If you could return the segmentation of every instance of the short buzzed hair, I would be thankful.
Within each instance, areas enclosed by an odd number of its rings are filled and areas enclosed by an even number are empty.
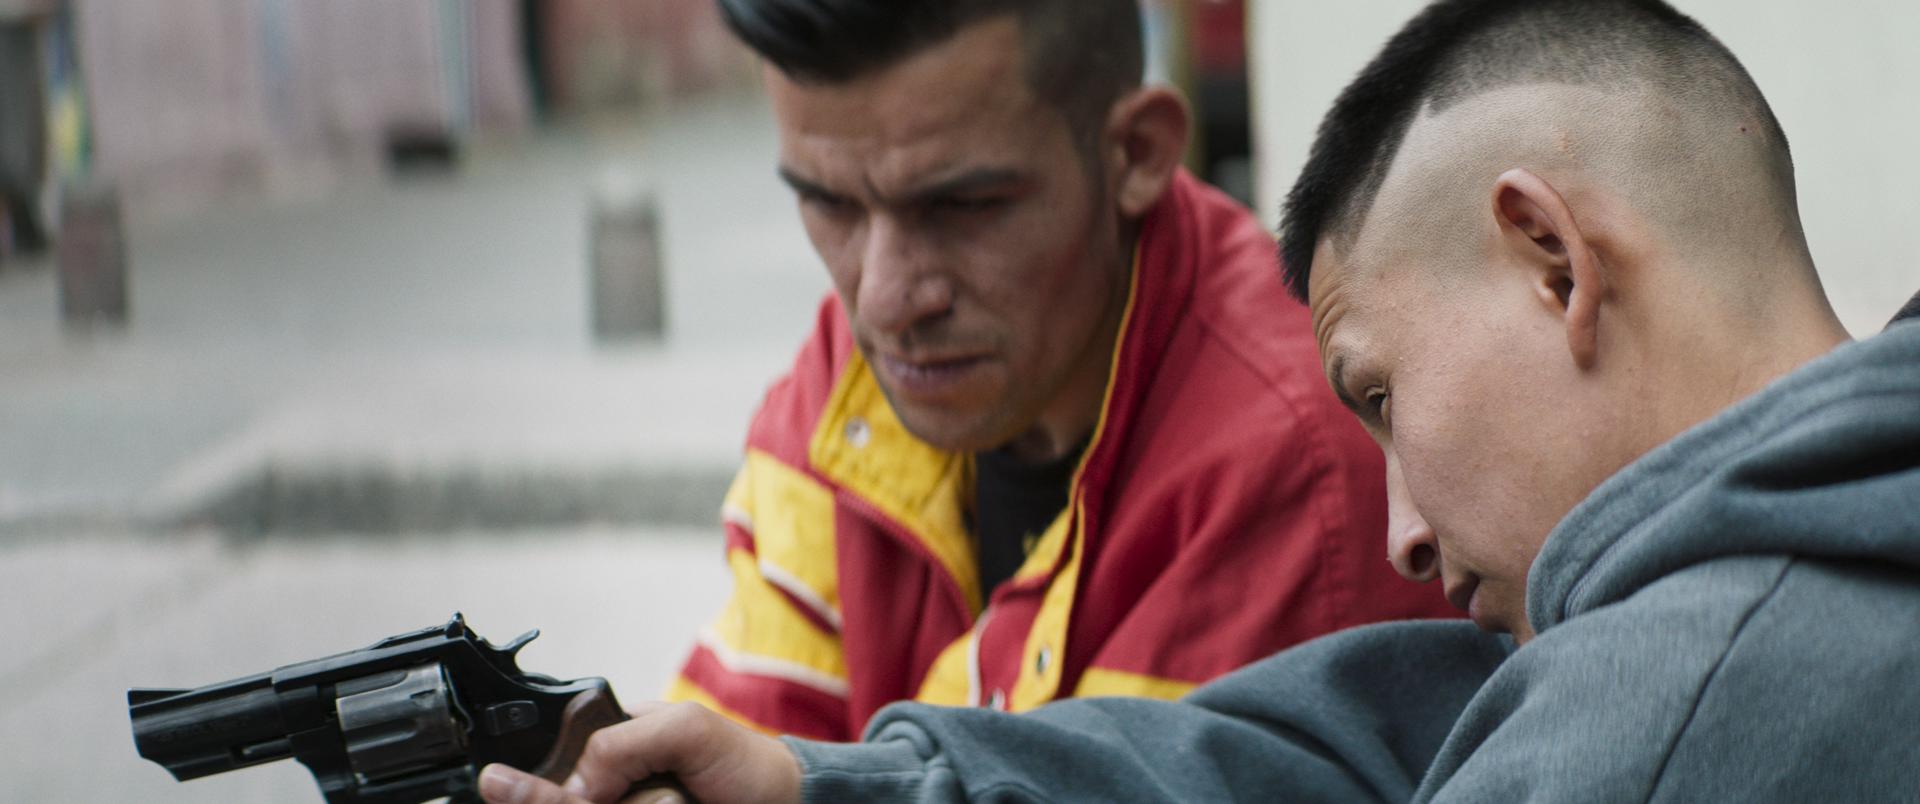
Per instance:
[[[1144,40],[1138,0],[717,0],[724,17],[739,38],[789,78],[802,83],[841,83],[882,70],[956,35],[963,28],[1002,14],[1018,15],[1024,38],[1028,85],[1040,99],[1063,112],[1080,140],[1097,133],[1114,101],[1141,84],[1144,67]]]
[[[1763,170],[1787,210],[1793,206],[1792,162],[1785,135],[1757,86],[1732,53],[1695,21],[1660,0],[1438,0],[1411,20],[1340,95],[1322,122],[1308,160],[1285,202],[1280,243],[1283,272],[1291,294],[1305,301],[1317,244],[1328,235],[1351,234],[1366,216],[1413,122],[1427,109],[1439,111],[1490,90],[1531,83],[1654,90],[1693,108],[1705,108],[1757,121],[1765,145]]]

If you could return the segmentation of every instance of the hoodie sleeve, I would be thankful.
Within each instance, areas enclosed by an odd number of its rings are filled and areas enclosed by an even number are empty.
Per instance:
[[[1131,801],[1202,800],[1407,801],[1463,708],[1510,651],[1510,643],[1458,622],[1389,623],[1347,631],[1286,651],[1201,688],[1179,702],[1110,698],[1064,700],[1025,715],[900,703],[880,712],[869,727],[865,744],[839,745],[788,739],[805,770],[803,797],[806,801],[911,800],[934,802],[1076,800]]]

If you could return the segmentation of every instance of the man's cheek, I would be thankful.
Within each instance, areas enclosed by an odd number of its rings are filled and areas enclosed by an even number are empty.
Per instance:
[[[856,318],[857,304],[857,293],[859,285],[859,275],[857,270],[835,268],[833,262],[829,262],[827,271],[830,284],[841,302],[849,318]]]
[[[1453,417],[1414,414],[1393,423],[1393,446],[1408,493],[1428,523],[1437,530],[1462,498],[1472,497],[1475,480],[1482,470],[1470,469],[1477,462],[1470,448],[1471,440],[1462,438],[1464,431]]]

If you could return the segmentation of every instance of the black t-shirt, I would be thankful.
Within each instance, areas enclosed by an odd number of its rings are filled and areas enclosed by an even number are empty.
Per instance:
[[[1001,450],[975,454],[973,525],[983,600],[1017,571],[1038,539],[1068,504],[1072,475],[1085,448],[1084,443],[1065,456],[1043,464],[1026,463]]]

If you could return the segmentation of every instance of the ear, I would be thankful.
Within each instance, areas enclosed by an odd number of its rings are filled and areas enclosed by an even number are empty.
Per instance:
[[[1564,321],[1570,354],[1580,369],[1591,369],[1597,362],[1599,317],[1607,293],[1603,267],[1594,249],[1563,197],[1552,185],[1526,169],[1512,169],[1501,175],[1494,185],[1492,203],[1502,247],[1517,257],[1516,263],[1529,272],[1529,280],[1538,299]]]
[[[1145,215],[1161,198],[1182,162],[1190,136],[1190,115],[1186,103],[1176,91],[1163,87],[1143,87],[1125,96],[1111,108],[1101,142],[1103,163],[1113,181],[1115,203],[1124,218],[1134,221]]]

